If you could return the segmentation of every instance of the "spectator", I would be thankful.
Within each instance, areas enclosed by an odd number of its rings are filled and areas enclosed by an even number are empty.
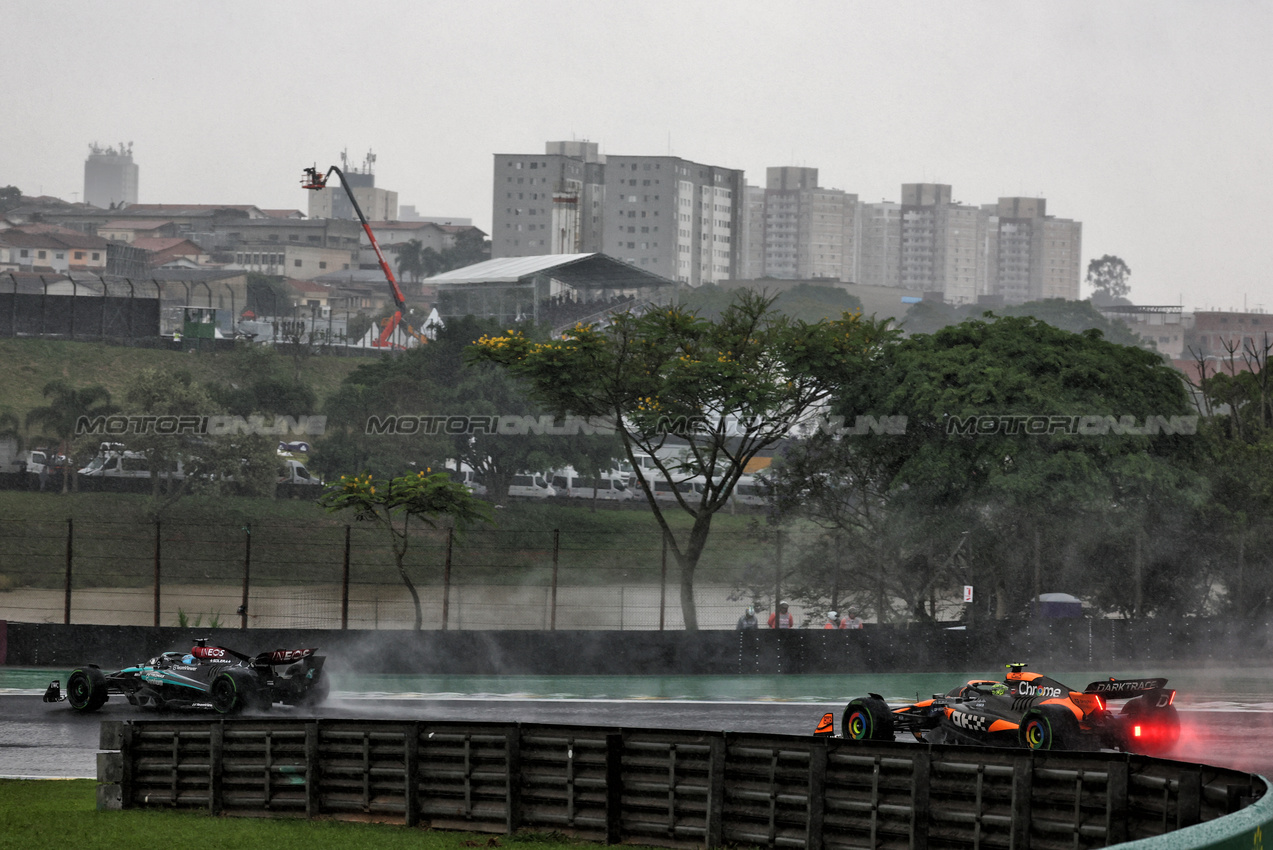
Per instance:
[[[838,611],[830,611],[828,614],[828,622],[824,625],[823,629],[844,629],[848,628],[845,620],[839,616]]]
[[[737,622],[736,630],[751,630],[758,629],[759,623],[754,606],[749,606]]]
[[[768,625],[770,629],[789,629],[794,628],[794,620],[793,615],[788,612],[788,604],[784,601],[780,601],[778,605],[778,610],[769,616]]]
[[[864,621],[858,617],[858,613],[856,608],[849,608],[847,612],[848,616],[842,621],[841,628],[854,629],[861,629],[864,625]]]

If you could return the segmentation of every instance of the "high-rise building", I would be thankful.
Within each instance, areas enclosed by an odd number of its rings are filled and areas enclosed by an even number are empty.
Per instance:
[[[84,178],[84,203],[107,209],[138,203],[139,168],[132,160],[132,142],[126,144],[120,143],[118,149],[113,146],[104,148],[94,143],[90,145],[90,153],[85,163]]]
[[[1081,258],[1081,222],[1046,216],[1046,198],[1001,197],[994,207],[994,216],[989,219],[991,259],[987,293],[1000,296],[1006,304],[1014,304],[1049,298],[1078,299],[1080,292]]]
[[[547,143],[545,154],[496,154],[494,167],[492,258],[577,253],[599,251],[605,189],[603,156],[599,155],[596,143],[581,141]]]
[[[694,286],[736,276],[742,260],[741,213],[744,185],[742,171],[692,162],[676,157],[599,155],[595,142],[549,142],[543,155],[496,154],[494,169],[492,257],[505,257],[600,251],[668,278]]]
[[[878,203],[861,205],[860,258],[856,283],[879,287],[900,287],[901,231],[902,205],[895,202],[882,201]]]
[[[944,184],[903,184],[901,205],[899,279],[902,288],[928,292],[941,292],[948,303],[973,303],[984,287],[985,263],[986,216],[979,208],[953,202],[951,186]]]
[[[840,190],[818,187],[818,169],[801,167],[772,167],[767,169],[765,190],[748,187],[744,221],[746,278],[855,280],[857,271],[857,196]]]

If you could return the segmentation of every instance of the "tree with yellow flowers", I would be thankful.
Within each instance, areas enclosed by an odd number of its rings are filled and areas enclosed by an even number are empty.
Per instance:
[[[339,485],[328,490],[317,502],[330,513],[353,510],[356,520],[373,522],[388,531],[397,569],[412,598],[415,613],[414,628],[418,631],[422,626],[422,615],[419,595],[404,565],[404,560],[409,544],[408,523],[413,518],[435,528],[445,517],[461,527],[475,521],[493,521],[489,504],[474,497],[467,487],[450,479],[446,473],[417,472],[386,480],[373,478],[370,473],[353,476],[341,476]]]
[[[555,414],[590,417],[614,426],[680,571],[680,598],[687,629],[698,628],[693,592],[695,571],[715,514],[727,504],[739,479],[758,452],[772,446],[820,410],[836,388],[863,375],[883,346],[896,337],[887,322],[845,313],[840,319],[810,323],[792,319],[772,309],[774,297],[744,289],[717,319],[709,321],[676,306],[619,315],[606,325],[578,325],[554,341],[536,342],[516,331],[480,338],[469,356],[501,365],[527,382],[536,398]],[[675,491],[676,507],[692,517],[691,529],[678,536],[664,514],[671,504],[654,500],[654,486],[662,479]],[[670,437],[685,445],[679,461],[669,464],[658,456]],[[635,456],[640,452],[656,460],[657,471],[643,471]],[[698,487],[678,489],[690,477],[700,482]]]

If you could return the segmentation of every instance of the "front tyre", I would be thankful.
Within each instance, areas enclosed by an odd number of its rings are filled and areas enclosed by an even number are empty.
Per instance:
[[[96,668],[89,667],[75,670],[69,677],[67,687],[68,701],[73,709],[86,713],[98,710],[108,699],[107,685],[104,674]]]
[[[842,719],[842,738],[859,741],[873,740],[894,741],[894,728],[892,712],[884,701],[875,697],[854,698],[846,707]]]
[[[1078,723],[1073,713],[1068,709],[1059,705],[1044,705],[1029,709],[1022,718],[1019,728],[1019,741],[1021,746],[1033,750],[1066,750],[1075,748],[1078,742],[1079,730]]]

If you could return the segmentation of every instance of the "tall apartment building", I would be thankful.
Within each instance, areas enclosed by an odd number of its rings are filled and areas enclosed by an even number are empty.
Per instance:
[[[599,155],[596,142],[547,142],[545,154],[496,154],[494,167],[492,258],[592,252],[600,250],[601,228],[605,192],[604,171],[605,158]]]
[[[138,203],[139,169],[132,159],[132,142],[127,144],[121,143],[118,148],[112,147],[103,148],[95,144],[90,145],[90,153],[85,163],[84,176],[84,203],[105,209]]]
[[[856,282],[864,285],[880,287],[900,287],[901,232],[902,205],[895,202],[882,201],[878,203],[862,205],[860,215],[859,261]]]
[[[1078,299],[1080,294],[1081,258],[1081,222],[1046,216],[1046,198],[1000,197],[988,222],[990,234],[988,241],[990,258],[987,294],[1000,296],[1005,303],[1014,304],[1049,298]]]
[[[949,184],[902,184],[899,274],[900,287],[922,291],[941,291],[948,303],[972,303],[984,289],[986,218],[978,207],[953,203]]]
[[[694,286],[736,276],[742,261],[741,227],[744,186],[742,171],[692,162],[676,157],[598,155],[595,142],[549,142],[543,155],[496,154],[494,171],[492,257],[505,257],[600,251],[662,276]]]
[[[805,280],[818,278],[850,282],[857,278],[857,196],[840,190],[818,187],[818,168],[772,167],[767,169],[765,189],[747,186],[744,213],[744,277],[748,279],[768,278]]]

